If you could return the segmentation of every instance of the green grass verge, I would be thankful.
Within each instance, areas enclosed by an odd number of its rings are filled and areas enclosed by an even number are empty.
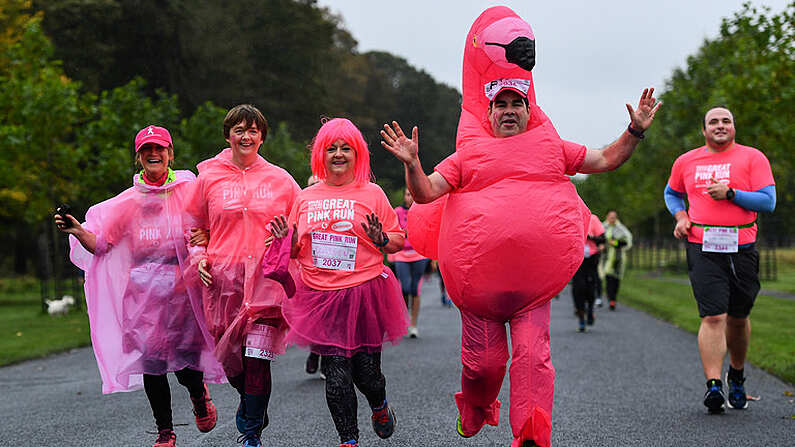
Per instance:
[[[0,366],[40,357],[78,347],[90,345],[89,325],[84,303],[79,310],[72,309],[67,315],[55,317],[42,312],[40,297],[38,293],[38,281],[24,279],[20,280],[0,280]]]
[[[751,315],[752,331],[748,355],[748,361],[790,383],[795,383],[795,327],[792,323],[795,312],[795,300],[764,296],[760,295],[757,299]],[[700,323],[696,303],[689,284],[681,284],[670,281],[670,277],[654,279],[640,271],[628,271],[621,285],[621,301],[693,333],[697,333]],[[680,278],[687,278],[685,274]]]

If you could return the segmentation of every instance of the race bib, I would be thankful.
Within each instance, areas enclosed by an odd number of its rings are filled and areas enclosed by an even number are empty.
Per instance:
[[[353,271],[355,266],[356,254],[358,238],[356,236],[342,235],[333,233],[315,232],[311,232],[313,264],[318,268],[337,270]]]
[[[705,226],[703,231],[702,252],[730,253],[738,253],[738,239],[739,231],[737,227],[711,227]]]
[[[245,348],[244,355],[247,357],[269,360],[274,360],[275,356],[274,342],[276,335],[276,328],[272,326],[264,324],[253,324],[245,339],[244,348]]]

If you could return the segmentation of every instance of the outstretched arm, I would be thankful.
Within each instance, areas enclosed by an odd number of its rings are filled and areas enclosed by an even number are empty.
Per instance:
[[[436,172],[426,176],[422,168],[418,155],[418,129],[416,125],[412,130],[411,140],[405,135],[397,122],[393,121],[392,126],[385,124],[381,134],[383,139],[381,143],[383,147],[393,154],[397,159],[404,163],[406,179],[406,183],[416,203],[429,203],[449,192],[452,188],[442,175]]]
[[[582,173],[596,173],[610,171],[615,169],[628,160],[642,137],[643,132],[649,128],[657,111],[661,105],[653,96],[654,88],[646,88],[641,95],[637,109],[633,109],[630,104],[626,104],[631,121],[628,129],[613,143],[601,150],[588,149],[583,164],[578,171]],[[635,135],[630,132],[629,128],[640,137]]]
[[[54,217],[54,221],[58,229],[63,232],[75,236],[76,238],[86,250],[92,254],[95,253],[97,242],[97,238],[95,234],[87,230],[70,214],[63,216],[56,214]]]

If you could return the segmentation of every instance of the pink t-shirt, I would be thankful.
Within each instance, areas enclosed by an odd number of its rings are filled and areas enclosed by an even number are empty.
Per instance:
[[[356,286],[376,277],[383,272],[383,255],[368,236],[362,227],[362,223],[366,223],[366,215],[375,213],[382,225],[382,229],[390,238],[404,235],[396,215],[382,189],[374,183],[360,184],[353,183],[340,187],[330,186],[323,181],[301,192],[291,211],[289,219],[290,225],[297,223],[298,245],[299,249],[298,260],[301,267],[301,278],[309,287],[319,290],[334,290]]]
[[[591,214],[588,231],[587,235],[594,237],[599,236],[605,233],[604,227],[599,219],[595,214]],[[587,253],[587,257],[589,257],[599,253],[599,249],[595,242],[590,239],[586,240]]]
[[[388,256],[388,260],[391,262],[415,262],[426,258],[416,251],[411,244],[408,238],[406,238],[403,249],[400,251]],[[402,206],[399,206],[394,209],[397,216],[399,224],[402,229],[406,230],[408,223],[408,217],[409,209]]]
[[[677,192],[686,194],[689,205],[688,214],[691,222],[706,225],[738,226],[754,222],[757,216],[756,212],[746,209],[726,200],[713,200],[705,190],[713,178],[726,183],[732,188],[744,191],[757,191],[767,186],[775,184],[769,162],[762,152],[754,148],[735,143],[728,149],[722,152],[711,152],[704,146],[689,151],[677,158],[673,165],[668,186]],[[753,243],[756,239],[757,225],[739,230],[739,244]],[[701,244],[703,235],[703,227],[692,225],[688,241]]]

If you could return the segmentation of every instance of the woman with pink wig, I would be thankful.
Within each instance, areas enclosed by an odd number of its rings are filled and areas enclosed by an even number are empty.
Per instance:
[[[293,228],[291,256],[297,258],[300,268],[295,297],[284,303],[284,315],[290,327],[287,342],[305,347],[322,356],[322,368],[326,378],[326,399],[343,447],[358,446],[357,399],[354,386],[363,393],[372,409],[372,423],[375,434],[384,439],[392,435],[396,422],[395,413],[386,400],[386,382],[381,370],[381,346],[386,342],[398,343],[407,332],[408,316],[397,281],[389,269],[383,265],[383,253],[393,253],[403,249],[404,235],[395,213],[381,188],[371,181],[368,147],[357,127],[348,119],[330,119],[322,125],[312,144],[311,169],[321,182],[300,192],[288,219],[281,216],[270,223],[284,237],[288,232],[288,225]]]

